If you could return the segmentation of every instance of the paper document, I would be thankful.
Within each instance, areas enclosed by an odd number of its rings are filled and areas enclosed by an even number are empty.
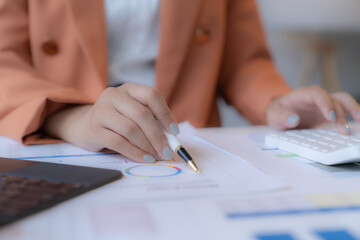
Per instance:
[[[359,239],[360,231],[358,222],[360,211],[360,190],[357,179],[351,183],[349,179],[336,178],[287,153],[263,146],[264,131],[270,128],[264,128],[259,131],[254,127],[243,130],[232,129],[226,134],[227,129],[211,130],[199,131],[186,124],[180,124],[181,132],[179,138],[193,157],[201,170],[201,174],[196,174],[181,160],[158,162],[154,165],[139,164],[114,153],[92,153],[68,144],[25,147],[4,138],[0,140],[0,155],[42,161],[55,162],[122,170],[124,178],[87,193],[11,225],[0,232],[0,239],[13,240],[29,240],[29,236],[37,240],[88,239],[116,240],[120,238],[128,240],[181,240],[185,239],[212,240],[224,239],[229,240],[300,239],[314,240],[327,239],[319,236],[329,236],[329,239]],[[287,183],[286,191],[272,191],[286,186],[257,168],[259,168]],[[330,192],[340,189],[344,192]],[[205,138],[217,145],[210,144]]]
[[[104,188],[104,194],[109,194],[109,197],[119,197],[119,201],[152,199],[160,199],[183,198],[203,196],[217,196],[239,194],[280,189],[286,187],[283,183],[269,176],[251,165],[232,156],[205,144],[193,134],[196,130],[188,124],[181,124],[182,133],[179,138],[195,160],[201,171],[201,175],[194,172],[180,158],[176,157],[174,161],[160,161],[155,164],[140,164],[130,160],[119,154],[110,152],[102,153],[97,153],[89,152],[67,143],[47,145],[27,146],[23,146],[13,142],[2,139],[0,143],[2,147],[0,151],[0,156],[50,162],[121,170],[124,174],[124,178],[109,186]]]
[[[303,188],[306,193],[311,191],[318,192],[320,186],[313,183],[321,184],[321,190],[327,192],[352,190],[350,189],[357,188],[358,182],[352,179],[360,177],[360,166],[355,164],[350,164],[331,166],[322,165],[301,157],[295,154],[281,150],[273,146],[266,146],[264,142],[265,135],[273,130],[269,127],[254,127],[250,129],[234,129],[231,131],[223,131],[222,134],[216,134],[216,130],[212,131],[199,131],[198,136],[210,142],[219,148],[232,153],[242,159],[244,159],[256,167],[277,178],[293,187]],[[352,125],[353,129],[359,129],[358,125]]]

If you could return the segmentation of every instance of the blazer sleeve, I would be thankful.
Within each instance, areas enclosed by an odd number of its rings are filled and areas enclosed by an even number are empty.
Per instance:
[[[275,97],[283,95],[291,91],[290,87],[286,84],[273,65],[271,57],[266,45],[265,38],[259,17],[256,4],[254,0],[229,0],[227,11],[227,20],[226,39],[223,62],[222,72],[220,78],[220,90],[227,102],[237,108],[239,112],[245,116],[252,124],[262,124],[266,123],[266,111],[268,103]]]
[[[28,15],[27,5],[26,1],[20,0],[0,0],[0,106],[0,135],[6,136],[27,144],[49,143],[59,141],[44,136],[38,131],[44,121],[45,117],[63,107],[67,104],[83,104],[90,103],[90,99],[77,89],[69,87],[63,87],[42,78],[37,72],[32,64],[29,38]]]

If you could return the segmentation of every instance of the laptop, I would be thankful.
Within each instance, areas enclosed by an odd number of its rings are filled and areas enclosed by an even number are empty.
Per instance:
[[[0,158],[0,227],[55,205],[59,203],[93,189],[121,178],[123,174],[119,171],[87,167],[58,164],[5,158]]]

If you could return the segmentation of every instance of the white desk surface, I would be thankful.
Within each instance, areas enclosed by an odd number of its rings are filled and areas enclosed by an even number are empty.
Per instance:
[[[97,190],[61,204],[55,207],[0,229],[0,239],[9,240],[38,239],[136,239],[143,240],[152,239],[156,240],[169,239],[209,239],[274,240],[282,234],[285,238],[280,239],[328,239],[319,237],[329,234],[333,237],[337,234],[345,239],[360,239],[360,183],[360,166],[354,165],[346,167],[325,167],[271,148],[260,145],[265,133],[271,131],[268,127],[252,127],[248,128],[226,128],[203,129],[199,130],[200,136],[220,142],[231,141],[231,147],[237,146],[232,152],[271,176],[287,184],[288,188],[278,191],[229,197],[209,198],[179,199],[171,201],[154,200],[146,202],[139,201],[113,206],[110,198],[102,207],[93,208],[90,212],[87,207],[97,204],[91,200]],[[94,219],[91,223],[84,222],[84,219]],[[86,207],[80,206],[86,200]],[[181,218],[187,221],[177,221]],[[104,217],[109,218],[103,222]],[[112,213],[115,209],[117,214]]]

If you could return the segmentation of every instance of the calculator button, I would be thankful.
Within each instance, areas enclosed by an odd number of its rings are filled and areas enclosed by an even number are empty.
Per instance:
[[[310,144],[309,144],[302,142],[300,144],[306,147],[310,147]]]

